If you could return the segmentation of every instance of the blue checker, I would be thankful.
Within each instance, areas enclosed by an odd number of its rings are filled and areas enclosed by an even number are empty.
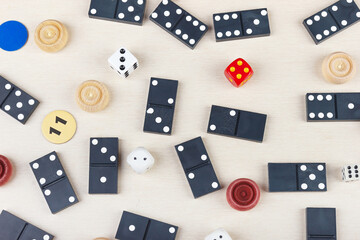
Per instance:
[[[15,51],[21,48],[26,44],[28,37],[28,32],[25,26],[21,23],[20,22],[11,20],[6,22],[1,25],[0,26],[0,48],[7,51]]]

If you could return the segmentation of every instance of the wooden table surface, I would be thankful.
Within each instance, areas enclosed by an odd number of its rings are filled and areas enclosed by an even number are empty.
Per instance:
[[[102,236],[114,239],[122,212],[126,210],[179,226],[178,240],[202,239],[216,228],[224,227],[234,239],[249,240],[282,239],[305,240],[305,207],[336,207],[338,239],[347,240],[359,239],[359,216],[360,182],[347,183],[341,182],[341,167],[348,163],[359,163],[360,124],[356,122],[307,123],[305,116],[305,94],[309,92],[343,92],[360,90],[360,75],[344,85],[328,84],[321,75],[321,60],[334,51],[348,52],[356,61],[360,61],[360,25],[356,25],[316,46],[301,23],[304,19],[334,2],[330,0],[318,1],[309,0],[295,1],[280,0],[236,1],[176,0],[179,5],[209,25],[210,29],[195,49],[191,50],[149,20],[149,15],[161,1],[148,0],[143,27],[88,18],[89,0],[15,0],[1,0],[0,23],[13,19],[25,24],[29,32],[29,40],[23,48],[16,52],[0,51],[1,75],[40,100],[40,105],[24,126],[4,113],[0,112],[0,153],[11,160],[15,168],[15,175],[8,184],[0,188],[0,209],[5,209],[54,235],[61,240],[91,239]],[[51,214],[38,186],[28,163],[54,150],[56,150],[81,202],[55,215]],[[311,193],[268,193],[267,162],[327,162],[328,191]],[[120,138],[119,195],[88,195],[89,153],[89,138],[94,136],[112,136]],[[198,136],[202,136],[223,190],[194,199],[173,146]],[[211,104],[268,114],[264,143],[259,143],[207,134],[207,125]],[[150,76],[180,80],[172,136],[167,136],[145,133],[142,130]],[[212,13],[268,7],[271,31],[270,37],[215,43]],[[54,110],[67,110],[75,116],[78,126],[76,135],[67,144],[55,145],[46,141],[41,132],[41,123],[46,114]],[[37,25],[45,19],[57,19],[65,24],[70,34],[68,45],[60,52],[53,54],[42,52],[34,43],[34,32]],[[229,207],[225,199],[226,189],[231,182],[240,177],[252,178],[261,188],[261,200],[255,208],[246,212],[238,212]],[[75,90],[80,83],[91,79],[104,82],[110,90],[111,100],[106,110],[96,113],[83,112],[75,103]],[[107,58],[121,46],[125,46],[139,59],[140,67],[125,81],[108,67]],[[225,67],[238,56],[246,59],[256,72],[250,81],[238,90],[228,83],[223,74]],[[153,169],[144,175],[138,175],[126,164],[126,156],[138,146],[143,146],[152,152],[157,161]]]

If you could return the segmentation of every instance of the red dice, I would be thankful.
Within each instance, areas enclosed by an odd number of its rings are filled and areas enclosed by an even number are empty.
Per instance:
[[[224,73],[226,77],[235,87],[239,87],[246,83],[252,76],[253,75],[253,71],[251,67],[244,59],[240,58],[239,58],[234,61],[225,69]]]

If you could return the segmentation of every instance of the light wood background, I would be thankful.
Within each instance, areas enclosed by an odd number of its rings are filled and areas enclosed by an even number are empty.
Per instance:
[[[1,0],[0,22],[14,19],[26,24],[30,36],[27,44],[17,52],[0,51],[0,74],[41,101],[39,107],[24,126],[4,113],[0,112],[0,153],[8,157],[15,166],[15,174],[11,182],[0,188],[0,209],[5,209],[53,234],[60,240],[92,239],[101,236],[114,238],[122,212],[126,210],[179,226],[178,240],[202,239],[216,228],[224,227],[234,239],[243,240],[288,239],[305,240],[305,207],[337,207],[338,239],[347,240],[359,239],[359,215],[360,182],[346,183],[341,182],[341,166],[348,163],[360,163],[360,124],[356,122],[307,123],[305,119],[305,93],[310,92],[342,92],[360,90],[360,76],[343,85],[335,85],[325,82],[321,74],[321,60],[334,51],[345,51],[360,62],[360,25],[356,25],[316,46],[302,24],[302,20],[334,2],[330,0],[318,1],[259,0],[255,1],[237,0],[176,0],[178,4],[211,27],[209,31],[193,51],[150,21],[148,17],[160,1],[148,0],[143,27],[87,18],[90,0]],[[268,193],[267,162],[327,162],[328,191],[324,193]],[[119,195],[88,195],[88,172],[89,138],[94,136],[116,136],[120,139],[121,163],[119,169]],[[81,202],[55,215],[51,214],[28,163],[55,149]],[[211,104],[220,105],[269,114],[263,144],[207,134],[206,131]],[[202,136],[223,189],[198,199],[194,200],[180,163],[173,146],[198,136]],[[142,132],[149,81],[151,76],[180,80],[172,136],[165,136]],[[268,7],[271,31],[270,37],[216,43],[212,26],[212,13]],[[54,110],[67,110],[75,116],[78,124],[77,133],[70,142],[60,145],[51,144],[42,137],[40,126],[45,115]],[[66,48],[55,54],[44,53],[35,44],[33,38],[35,27],[45,19],[56,19],[64,23],[69,30],[70,40]],[[107,84],[111,93],[111,102],[106,110],[93,114],[82,111],[75,103],[75,90],[80,83],[91,78]],[[248,212],[238,212],[229,207],[225,198],[226,188],[234,179],[245,177],[255,180],[261,188],[261,198],[257,207]],[[127,79],[122,79],[108,67],[107,58],[121,46],[125,46],[139,59],[140,67]],[[223,70],[236,57],[242,57],[250,63],[255,72],[251,80],[238,90],[224,78]],[[137,146],[143,146],[150,150],[157,160],[154,169],[143,175],[137,175],[126,163],[126,156]]]

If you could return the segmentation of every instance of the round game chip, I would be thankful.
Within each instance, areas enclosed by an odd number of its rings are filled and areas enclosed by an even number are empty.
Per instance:
[[[85,111],[90,112],[96,112],[102,110],[108,105],[109,101],[109,93],[107,87],[102,83],[94,80],[90,80],[84,82],[78,87],[76,97],[77,102],[80,108]]]
[[[76,131],[77,125],[75,119],[71,114],[66,111],[61,110],[57,110],[50,113],[45,117],[42,123],[41,127],[43,135],[48,141],[53,143],[58,144],[64,143],[70,140],[74,135]]]
[[[353,78],[356,72],[356,67],[353,60],[348,54],[341,52],[337,52],[330,55],[323,60],[322,67],[322,72],[325,79],[332,83],[341,84],[346,82]]]
[[[39,48],[46,52],[56,52],[64,48],[68,40],[68,33],[66,28],[61,22],[54,20],[46,20],[38,25],[35,31],[35,41]]]
[[[25,26],[21,23],[17,21],[8,21],[0,25],[0,48],[7,51],[15,51],[23,47],[26,43],[28,39],[28,32]]]
[[[8,182],[12,175],[12,165],[10,161],[4,156],[0,155],[0,187]]]
[[[227,189],[226,197],[228,202],[231,207],[237,210],[242,211],[246,211],[251,209],[255,207],[257,204],[260,198],[260,190],[257,184],[253,181],[249,179],[244,178],[240,178],[232,182]]]

